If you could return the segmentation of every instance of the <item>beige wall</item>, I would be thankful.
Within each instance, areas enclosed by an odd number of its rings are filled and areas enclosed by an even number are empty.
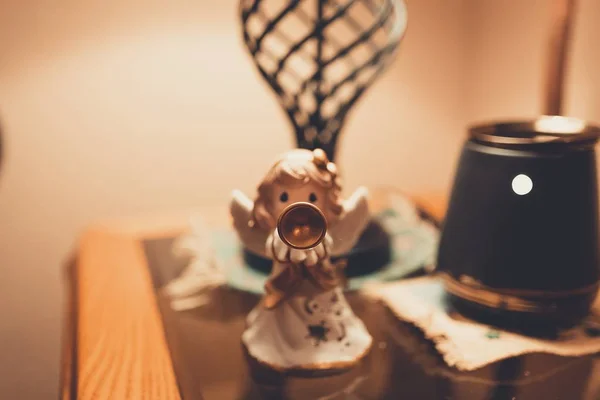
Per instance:
[[[543,112],[542,101],[544,79],[543,75],[547,44],[547,22],[550,17],[550,6],[553,0],[470,0],[468,5],[470,26],[468,46],[467,114],[468,122],[502,118],[528,118]],[[600,3],[596,0],[578,0],[565,92],[565,114],[600,123],[600,53],[597,42],[600,32],[597,22],[600,17]]]
[[[235,0],[153,1],[0,0],[0,120],[5,140],[5,158],[0,175],[0,257],[1,267],[0,392],[19,388],[22,396],[40,397],[56,389],[62,300],[61,267],[76,244],[77,235],[92,221],[109,217],[225,203],[233,187],[251,192],[273,156],[293,145],[289,128],[276,102],[258,77],[239,39]],[[349,121],[338,157],[350,190],[360,184],[396,186],[411,192],[447,191],[466,122],[496,117],[533,115],[538,111],[544,10],[548,0],[409,0],[409,28],[396,64],[364,97]],[[569,109],[579,116],[600,119],[600,78],[596,73],[599,53],[592,54],[600,9],[598,2],[583,0],[569,83]],[[246,150],[257,141],[260,145],[255,153]]]

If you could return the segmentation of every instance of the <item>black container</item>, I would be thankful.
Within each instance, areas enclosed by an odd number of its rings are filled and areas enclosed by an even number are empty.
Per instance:
[[[561,117],[543,117],[535,121],[477,126],[471,129],[460,159],[438,252],[438,270],[443,273],[449,300],[458,311],[469,317],[506,328],[544,332],[571,326],[581,320],[588,312],[597,292],[600,273],[598,242],[598,203],[595,146],[600,130],[578,120]]]

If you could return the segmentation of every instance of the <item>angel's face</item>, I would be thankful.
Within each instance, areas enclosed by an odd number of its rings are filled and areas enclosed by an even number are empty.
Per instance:
[[[327,220],[330,220],[328,207],[326,207],[326,197],[327,193],[325,189],[311,181],[301,186],[289,187],[276,184],[274,185],[270,201],[270,211],[276,220],[283,210],[290,205],[297,202],[308,202],[313,204],[319,208],[324,214]]]

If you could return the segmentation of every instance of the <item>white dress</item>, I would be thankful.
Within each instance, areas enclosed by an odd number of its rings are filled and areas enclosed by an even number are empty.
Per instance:
[[[372,343],[372,339],[361,320],[356,317],[345,299],[341,288],[320,292],[311,282],[305,281],[296,294],[284,300],[273,309],[268,309],[261,303],[250,313],[247,319],[248,329],[243,333],[242,340],[250,356],[259,362],[278,370],[313,370],[342,369],[352,366],[368,353]]]
[[[288,371],[335,370],[349,368],[362,359],[368,352],[372,343],[372,338],[363,323],[354,313],[345,299],[342,288],[338,286],[324,290],[309,279],[304,279],[289,296],[283,299],[274,308],[267,308],[263,301],[247,316],[247,328],[241,338],[250,357],[262,364],[280,371]],[[346,201],[341,219],[331,230],[334,245],[331,254],[335,255],[349,250],[355,243],[368,221],[369,216],[366,200],[366,190],[360,189]],[[251,204],[236,191],[232,205],[232,212],[234,223],[241,239],[248,247],[255,250],[262,248],[262,254],[265,255],[265,233],[254,234],[246,229]],[[290,266],[275,261],[271,277]],[[322,263],[315,267],[320,268]]]

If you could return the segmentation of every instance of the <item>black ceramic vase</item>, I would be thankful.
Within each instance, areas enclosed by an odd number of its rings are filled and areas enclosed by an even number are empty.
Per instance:
[[[535,121],[478,126],[471,129],[459,162],[438,252],[438,270],[442,272],[450,303],[460,312],[472,318],[503,327],[521,330],[544,330],[565,328],[577,323],[587,314],[596,295],[600,276],[598,242],[598,203],[595,146],[600,130],[579,120],[561,117],[543,117]]]

